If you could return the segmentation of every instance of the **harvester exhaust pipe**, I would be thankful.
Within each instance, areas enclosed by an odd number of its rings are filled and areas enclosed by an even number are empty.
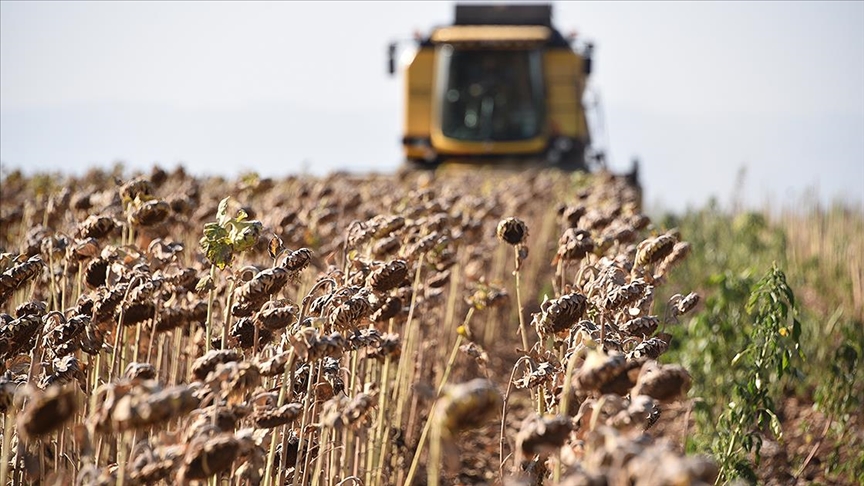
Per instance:
[[[639,171],[639,160],[637,157],[633,157],[631,164],[631,168],[630,172],[625,175],[626,179],[631,186],[641,188],[640,182]]]
[[[388,50],[388,71],[390,75],[394,75],[396,71],[396,57],[397,43],[389,43]]]

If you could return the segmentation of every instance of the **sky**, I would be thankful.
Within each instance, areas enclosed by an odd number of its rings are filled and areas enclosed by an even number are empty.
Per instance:
[[[387,44],[452,22],[455,2],[22,2],[0,1],[0,165],[3,170],[85,172],[90,166],[110,167],[121,160],[127,168],[147,170],[154,162],[167,169],[182,164],[190,173],[233,175],[253,171],[273,178],[301,172],[323,174],[335,170],[391,172],[401,163],[402,77],[387,75]],[[701,206],[711,198],[730,202],[738,180],[745,182],[740,196],[751,206],[792,204],[807,198],[864,207],[864,2],[553,2],[553,23],[565,34],[572,31],[595,44],[592,98],[600,101],[594,140],[606,151],[612,171],[626,172],[633,157],[639,157],[646,204],[677,210]],[[410,41],[400,50],[403,63],[411,58]]]

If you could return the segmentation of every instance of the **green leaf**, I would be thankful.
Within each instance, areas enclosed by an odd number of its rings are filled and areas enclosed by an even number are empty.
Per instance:
[[[236,251],[240,252],[245,251],[253,247],[257,242],[263,227],[262,222],[255,220],[243,222],[230,222],[231,230],[229,240]]]
[[[750,434],[746,434],[743,438],[741,442],[742,447],[747,451],[751,451],[753,447],[753,436]]]
[[[796,343],[799,342],[801,334],[801,325],[798,319],[793,319],[792,334],[793,339]]]
[[[779,419],[773,411],[769,409],[765,409],[764,412],[766,414],[770,417],[769,421],[769,425],[772,432],[777,439],[782,438],[782,427]]]
[[[228,196],[220,201],[217,211],[217,221],[220,226],[224,226],[228,219],[227,212],[228,206],[228,202],[231,196]]]
[[[754,484],[758,481],[758,477],[753,469],[751,464],[745,458],[741,458],[733,464],[734,472],[735,470],[736,475]]]
[[[223,269],[233,261],[233,250],[231,245],[223,244],[219,243],[210,247],[207,252],[207,259],[217,266],[220,270]]]
[[[215,238],[209,239],[205,237],[200,240],[201,247],[204,252],[206,257],[211,263],[221,269],[230,264],[232,257],[233,249],[225,238]]]
[[[224,239],[228,237],[228,232],[222,227],[219,224],[211,222],[212,223],[206,223],[204,227],[204,238],[211,242],[215,242]]]

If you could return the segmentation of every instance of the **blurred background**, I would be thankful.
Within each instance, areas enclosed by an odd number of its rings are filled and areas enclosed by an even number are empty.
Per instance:
[[[91,166],[110,168],[121,161],[127,169],[147,170],[154,162],[167,169],[182,164],[190,173],[232,176],[251,171],[274,178],[297,173],[324,174],[333,170],[392,173],[401,164],[402,80],[387,74],[387,43],[452,22],[455,2],[15,2],[0,2],[0,163],[3,171],[83,173]],[[595,44],[592,88],[603,103],[603,131],[594,135],[614,171],[627,171],[634,156],[639,158],[647,206],[678,211],[701,205],[713,197],[726,204],[740,202],[753,207],[802,199],[864,207],[864,2],[819,2],[741,3],[553,2],[553,23],[564,33],[574,32]],[[412,51],[401,51],[406,63]]]

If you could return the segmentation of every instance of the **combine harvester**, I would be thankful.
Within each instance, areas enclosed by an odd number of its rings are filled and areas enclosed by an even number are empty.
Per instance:
[[[551,4],[526,5],[456,5],[454,24],[436,28],[426,37],[416,36],[416,53],[404,69],[404,130],[402,140],[406,164],[413,168],[435,168],[441,165],[485,164],[497,166],[542,167],[554,166],[569,171],[605,168],[604,153],[592,149],[588,118],[583,100],[592,66],[592,43],[577,41],[575,35],[565,37],[553,26]],[[389,45],[389,72],[396,73],[398,42]]]

